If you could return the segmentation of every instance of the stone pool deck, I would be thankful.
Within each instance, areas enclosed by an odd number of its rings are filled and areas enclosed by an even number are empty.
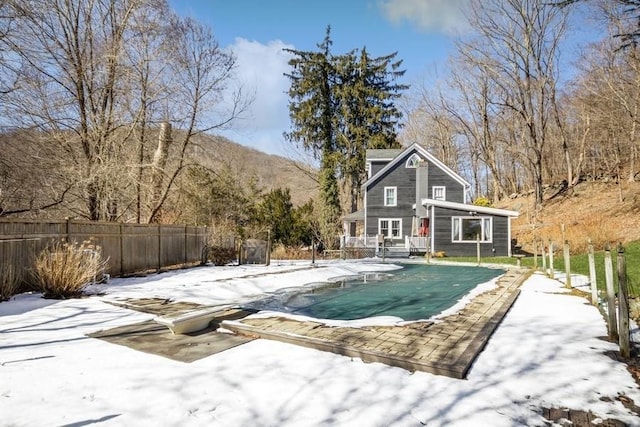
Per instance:
[[[153,354],[188,363],[234,347],[258,338],[270,339],[352,357],[357,357],[367,362],[379,362],[413,371],[421,371],[464,379],[472,364],[518,296],[520,285],[532,274],[530,269],[512,268],[498,279],[496,287],[475,297],[460,311],[435,322],[417,321],[398,326],[352,327],[334,327],[313,321],[299,321],[284,317],[247,317],[251,312],[236,308],[220,310],[206,329],[194,333],[178,335],[172,334],[167,327],[150,320],[136,324],[96,332],[90,336]],[[107,302],[126,308],[161,316],[179,315],[201,309],[202,305],[193,303],[152,298]],[[236,334],[218,332],[219,327]]]
[[[244,337],[270,339],[353,357],[358,357],[367,362],[379,362],[413,371],[422,371],[457,378],[464,378],[472,364],[518,296],[520,286],[531,273],[530,269],[509,269],[498,281],[496,288],[476,296],[466,307],[457,313],[435,322],[414,322],[402,326],[353,328],[347,327],[331,327],[318,322],[293,320],[285,317],[253,318],[221,321],[220,326]]]

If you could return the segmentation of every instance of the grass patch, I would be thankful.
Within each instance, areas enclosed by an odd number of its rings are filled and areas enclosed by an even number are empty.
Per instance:
[[[624,248],[625,252],[629,292],[631,296],[640,296],[640,241],[635,241],[627,244]],[[571,255],[570,264],[572,273],[589,277],[588,254]],[[596,279],[599,291],[605,292],[606,288],[605,283],[604,250],[600,250],[595,252]],[[481,259],[481,263],[486,264],[492,263],[510,265],[516,265],[516,259],[511,257],[486,257]],[[554,270],[559,271],[565,270],[562,248],[559,248],[554,255]],[[614,286],[617,293],[617,262],[618,254],[616,248],[612,248],[611,253],[613,264]],[[478,258],[474,257],[447,257],[448,261],[469,262],[476,263]],[[521,265],[524,267],[534,268],[534,256],[522,258]],[[537,268],[542,269],[542,258],[538,256]]]
[[[13,265],[9,264],[4,265],[0,265],[0,302],[8,300],[14,295],[18,292],[22,280],[22,276],[20,271],[16,269]]]
[[[628,243],[624,248],[625,252],[627,276],[627,282],[630,296],[640,296],[640,241]],[[606,291],[605,278],[604,255],[605,251],[601,250],[594,253],[596,272],[596,280],[599,290]],[[571,272],[576,274],[589,275],[588,254],[579,254],[577,255],[572,255],[570,259]],[[618,254],[616,248],[611,248],[611,255],[613,267],[614,285],[616,292],[618,287],[618,276],[617,272]],[[560,253],[554,259],[554,269],[561,271],[565,271],[565,265],[562,253]]]

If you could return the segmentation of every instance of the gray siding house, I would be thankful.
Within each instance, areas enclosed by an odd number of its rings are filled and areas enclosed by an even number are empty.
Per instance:
[[[364,202],[362,210],[344,217],[345,229],[344,244],[350,246],[379,246],[384,241],[385,247],[403,248],[406,253],[442,252],[448,256],[475,256],[479,245],[482,256],[511,256],[511,237],[510,218],[518,216],[518,212],[472,205],[468,199],[470,184],[418,144],[402,149],[367,150],[366,159],[369,179],[363,185]],[[348,236],[349,223],[360,223],[361,236]]]

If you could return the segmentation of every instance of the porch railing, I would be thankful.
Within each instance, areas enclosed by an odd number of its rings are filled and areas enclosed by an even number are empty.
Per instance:
[[[405,237],[405,248],[410,250],[413,249],[418,249],[422,250],[428,248],[429,237],[406,236]]]
[[[343,246],[348,248],[352,247],[359,248],[365,247],[370,248],[376,248],[378,244],[377,236],[361,236],[357,237],[353,236],[343,236]],[[413,249],[424,250],[428,248],[429,241],[429,237],[405,236],[404,245],[406,249]]]
[[[356,247],[360,248],[362,247],[373,248],[377,247],[377,236],[361,236],[357,237],[353,236],[343,236],[343,243],[344,247]]]

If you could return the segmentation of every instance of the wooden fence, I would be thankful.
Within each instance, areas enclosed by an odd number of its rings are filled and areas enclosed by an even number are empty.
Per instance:
[[[81,242],[89,240],[101,247],[104,258],[108,259],[107,272],[111,275],[118,276],[150,270],[158,270],[164,267],[194,263],[200,261],[203,248],[207,240],[208,227],[200,227],[177,225],[156,225],[103,222],[93,222],[74,220],[31,220],[1,219],[0,224],[0,270],[5,266],[13,266],[18,272],[27,273],[32,269],[35,257],[54,240],[60,240]]]
[[[621,356],[626,359],[631,358],[630,327],[630,296],[629,292],[625,250],[621,243],[617,246],[617,270],[618,292],[616,293],[614,287],[614,273],[611,248],[608,244],[604,251],[604,264],[606,292],[606,297],[601,308],[598,292],[594,245],[589,240],[588,249],[588,260],[591,303],[603,311],[606,317],[610,340],[619,344]],[[550,239],[548,247],[540,244],[543,269],[550,278],[554,279],[554,244]],[[565,284],[568,288],[572,288],[570,257],[570,246],[568,241],[564,239],[563,250],[565,277]],[[538,247],[536,243],[534,251],[534,267],[538,268],[537,257]],[[562,231],[564,235],[564,225]]]

